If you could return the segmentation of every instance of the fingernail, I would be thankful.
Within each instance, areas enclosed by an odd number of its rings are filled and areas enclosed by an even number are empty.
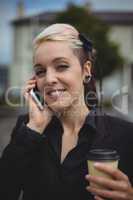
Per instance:
[[[87,180],[90,176],[91,175],[86,175],[85,177]]]
[[[86,190],[89,190],[90,188],[90,186],[88,186],[87,185]]]
[[[94,164],[95,167],[100,166],[100,163],[97,162],[95,163]]]

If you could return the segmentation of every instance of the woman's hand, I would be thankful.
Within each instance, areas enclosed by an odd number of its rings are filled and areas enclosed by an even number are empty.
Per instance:
[[[29,80],[26,84],[26,85],[23,90],[23,94],[29,106],[29,121],[27,125],[30,128],[40,133],[40,134],[44,132],[43,131],[51,120],[53,115],[53,112],[49,109],[47,105],[45,105],[43,110],[40,110],[35,102],[32,98],[32,97],[29,92],[30,92],[30,90],[34,88],[36,85],[36,80],[33,78]]]
[[[112,177],[112,180],[104,177],[100,177],[96,176],[86,175],[86,179],[90,182],[97,184],[103,187],[104,188],[96,188],[92,186],[88,186],[86,189],[93,194],[94,194],[96,200],[103,200],[107,198],[111,199],[112,200],[133,200],[133,188],[130,183],[128,178],[123,172],[118,169],[113,169],[112,167],[102,163],[96,163],[95,166],[97,169],[101,171],[106,173]]]

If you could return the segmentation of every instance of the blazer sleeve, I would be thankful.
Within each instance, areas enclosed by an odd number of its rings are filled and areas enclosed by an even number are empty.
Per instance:
[[[11,139],[10,142],[4,150],[1,158],[0,159],[0,199],[5,200],[9,200],[7,199],[14,200],[18,200],[21,190],[23,187],[23,180],[25,173],[26,168],[28,167],[34,158],[35,154],[38,150],[43,142],[46,136],[38,134],[37,132],[32,130],[26,126],[27,117],[25,116],[20,116],[17,121],[16,125],[13,130],[11,135]]]

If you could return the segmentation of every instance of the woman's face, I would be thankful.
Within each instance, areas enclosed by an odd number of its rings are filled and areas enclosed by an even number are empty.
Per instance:
[[[83,83],[84,77],[90,72],[90,68],[85,66],[81,68],[80,62],[78,58],[74,53],[70,46],[67,42],[52,41],[48,41],[41,44],[40,45],[37,49],[34,56],[34,66],[35,74],[37,82],[37,86],[38,88],[44,96],[44,99],[51,108],[55,111],[60,111],[67,108],[73,106],[71,105],[76,104],[77,100],[82,100],[84,92],[84,88]]]

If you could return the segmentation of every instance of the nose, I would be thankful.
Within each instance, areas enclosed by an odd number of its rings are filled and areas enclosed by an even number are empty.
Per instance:
[[[50,69],[48,70],[47,71],[45,77],[45,84],[48,85],[52,85],[57,83],[57,77],[55,72],[53,72],[55,71]]]

